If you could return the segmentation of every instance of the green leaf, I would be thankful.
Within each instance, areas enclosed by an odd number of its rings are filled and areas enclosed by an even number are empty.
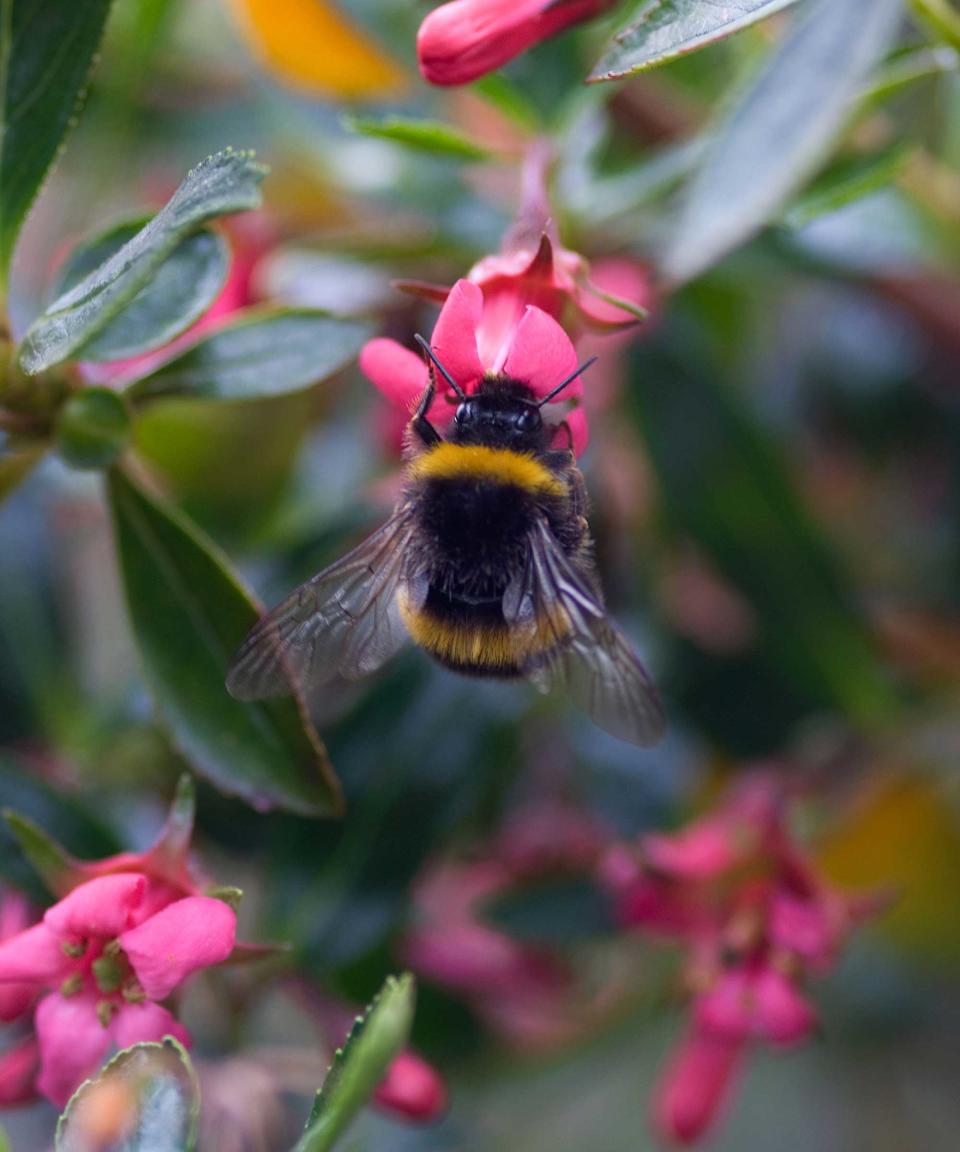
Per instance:
[[[759,76],[714,131],[706,160],[693,179],[660,267],[675,284],[699,274],[766,224],[788,198],[824,160],[852,110],[870,71],[883,56],[897,30],[902,0],[818,0],[797,19],[762,69]]]
[[[740,0],[728,3],[717,3],[706,0],[654,0],[643,7],[632,21],[614,36],[612,44],[588,77],[588,82],[608,81],[622,78],[664,63],[725,38],[793,4],[797,0]]]
[[[176,1040],[167,1036],[162,1043],[142,1043],[123,1050],[108,1063],[97,1077],[83,1083],[70,1100],[57,1125],[55,1152],[90,1152],[95,1145],[97,1152],[192,1152],[196,1144],[197,1119],[200,1105],[199,1085],[186,1051]],[[115,1119],[114,1131],[104,1133],[104,1120]]]
[[[24,219],[62,145],[63,139],[79,111],[110,9],[112,0],[0,0],[0,284],[5,284],[14,246]]]
[[[757,619],[760,655],[802,696],[808,709],[835,709],[860,722],[879,725],[897,715],[897,703],[835,556],[803,506],[782,459],[727,386],[717,380],[714,365],[683,362],[652,350],[641,352],[629,395],[656,472],[665,522],[680,539],[691,539],[749,604]]]
[[[380,992],[362,1017],[358,1018],[343,1047],[336,1052],[333,1063],[315,1100],[305,1131],[293,1152],[329,1152],[386,1074],[390,1063],[406,1044],[414,1013],[415,987],[413,976],[408,973],[398,978],[388,977]]]
[[[960,54],[955,49],[942,45],[933,47],[927,46],[901,52],[877,69],[865,91],[861,95],[861,105],[866,107],[876,106],[918,80],[960,71]]]
[[[552,876],[511,890],[481,905],[480,916],[515,939],[546,944],[561,945],[616,932],[618,924],[610,898],[593,878],[586,876]]]
[[[492,154],[490,150],[478,144],[448,124],[430,120],[419,120],[390,116],[380,120],[346,117],[344,123],[350,130],[359,134],[389,140],[419,152],[470,161],[489,159]]]
[[[375,333],[368,323],[337,318],[323,312],[306,309],[248,310],[237,320],[223,326],[129,387],[129,395],[136,401],[174,396],[223,401],[244,401],[282,395],[304,389],[336,373],[355,358],[366,341]]]
[[[5,1129],[0,1125],[0,1152],[12,1152],[10,1142]]]
[[[198,771],[226,793],[238,795],[258,809],[280,807],[308,815],[329,815],[341,812],[341,794],[323,748],[300,700],[288,699],[244,704],[228,696],[224,684],[229,664],[242,639],[258,618],[258,609],[230,570],[227,561],[188,519],[141,488],[128,474],[115,468],[109,475],[109,495],[131,623],[161,720],[178,749]]]
[[[150,281],[121,312],[89,341],[76,349],[75,353],[90,361],[109,361],[133,357],[167,343],[194,323],[213,303],[225,282],[230,262],[229,248],[223,238],[207,228],[185,238],[159,267]],[[55,288],[57,298],[69,291],[114,255],[141,230],[145,223],[123,223],[75,248],[61,270]]]
[[[32,820],[13,810],[3,809],[3,816],[24,856],[50,891],[57,896],[65,895],[74,885],[76,861],[59,843]]]
[[[40,444],[13,451],[4,450],[0,455],[0,502],[7,498],[29,474],[46,452],[47,445]]]
[[[906,144],[897,143],[882,151],[868,156],[847,157],[833,165],[793,202],[782,218],[784,223],[790,229],[802,228],[812,220],[838,209],[891,184],[903,168],[913,149]]]
[[[97,336],[119,313],[131,304],[185,239],[212,218],[257,207],[261,200],[258,186],[267,171],[253,161],[252,153],[226,149],[206,159],[189,173],[163,209],[114,255],[53,302],[28,330],[20,347],[20,364],[27,373],[37,373],[74,355]]]

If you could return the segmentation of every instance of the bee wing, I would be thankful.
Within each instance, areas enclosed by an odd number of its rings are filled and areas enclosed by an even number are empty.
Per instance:
[[[523,672],[542,692],[561,687],[603,729],[620,738],[639,745],[652,745],[662,737],[666,723],[654,684],[625,637],[607,616],[599,593],[589,576],[579,571],[562,550],[546,522],[541,518],[530,532],[526,565],[504,592],[503,613],[509,623],[536,630],[541,651],[530,658]]]
[[[412,580],[408,585],[409,547],[416,526],[409,506],[403,506],[386,523],[352,551],[302,585],[259,621],[241,645],[227,678],[227,689],[238,699],[257,699],[290,693],[292,685],[313,689],[337,678],[358,679],[373,672],[398,651],[408,636],[396,606],[396,593],[402,584],[415,600],[422,581]]]

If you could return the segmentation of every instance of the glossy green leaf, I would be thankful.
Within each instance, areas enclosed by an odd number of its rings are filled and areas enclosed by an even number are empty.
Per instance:
[[[336,1052],[333,1063],[315,1100],[304,1134],[296,1146],[295,1152],[329,1152],[384,1077],[391,1062],[406,1044],[414,1013],[415,985],[413,977],[409,973],[397,978],[389,976],[376,998],[354,1025],[343,1047]]]
[[[224,239],[207,228],[185,238],[157,270],[150,281],[121,312],[89,341],[76,349],[75,354],[88,361],[109,361],[132,357],[166,344],[194,323],[214,302],[224,283],[229,269],[230,252]],[[61,271],[55,287],[55,297],[68,292],[129,242],[143,226],[143,221],[119,225],[74,249]]]
[[[661,64],[725,38],[793,4],[797,0],[740,0],[734,3],[716,3],[711,0],[654,0],[643,7],[630,23],[615,35],[612,44],[594,68],[588,80],[594,82],[619,79]]]
[[[359,134],[389,140],[418,152],[465,160],[481,160],[490,158],[491,151],[475,142],[454,127],[439,121],[410,119],[392,116],[377,120],[350,117],[345,120],[346,127]]]
[[[776,450],[726,385],[704,364],[699,370],[651,350],[640,357],[630,393],[637,423],[645,439],[657,477],[665,524],[682,539],[691,539],[747,602],[757,617],[760,653],[813,709],[836,709],[863,723],[881,723],[896,714],[896,704],[845,576],[822,534],[807,513]]]
[[[876,154],[846,158],[831,166],[793,202],[783,216],[783,222],[790,228],[800,228],[820,216],[825,215],[889,185],[902,170],[912,151],[908,146],[898,143]]]
[[[323,312],[306,309],[253,310],[214,332],[129,387],[129,394],[135,401],[165,397],[187,397],[221,401],[246,401],[287,394],[310,386],[330,376],[352,361],[375,330],[370,324],[335,317]]]
[[[660,265],[667,278],[675,283],[695,277],[760,229],[775,215],[789,195],[826,159],[875,64],[882,58],[896,31],[902,6],[901,0],[818,0],[800,14],[755,80],[713,132],[708,156],[692,181]]]
[[[60,149],[70,125],[77,117],[111,6],[109,0],[0,0],[0,201],[0,283],[5,282],[16,239],[28,211]]]
[[[95,1145],[97,1152],[192,1152],[196,1144],[197,1119],[200,1105],[199,1085],[187,1053],[177,1041],[168,1036],[162,1043],[142,1043],[123,1050],[107,1064],[96,1078],[86,1081],[72,1097],[58,1123],[55,1144],[56,1152],[90,1152]],[[108,1108],[116,1119],[114,1131],[104,1133],[104,1113]]]
[[[116,253],[52,303],[27,331],[20,348],[20,364],[27,373],[36,373],[68,359],[99,335],[122,310],[131,304],[188,235],[198,230],[205,222],[220,216],[260,206],[259,184],[266,170],[254,161],[251,153],[227,149],[207,158],[189,173],[163,209]]]
[[[339,786],[301,702],[291,699],[243,704],[229,696],[223,684],[237,646],[258,618],[257,608],[213,545],[180,513],[148,493],[127,474],[116,469],[110,474],[109,493],[130,618],[161,721],[179,750],[198,771],[226,793],[238,795],[258,809],[279,807],[311,815],[336,814],[342,807]]]

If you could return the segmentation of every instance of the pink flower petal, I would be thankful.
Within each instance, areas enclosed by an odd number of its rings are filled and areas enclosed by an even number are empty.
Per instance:
[[[16,1046],[0,1054],[0,1107],[12,1107],[28,1102],[35,1097],[35,1081],[40,1062],[39,1048],[36,1040],[31,1035]]]
[[[31,983],[12,983],[10,984],[0,984],[0,1021],[7,1022],[15,1020],[29,1010],[39,994],[40,985]]]
[[[81,939],[91,937],[110,939],[134,926],[138,921],[147,887],[147,877],[137,873],[120,873],[97,878],[80,885],[45,913],[44,922],[53,932],[62,937]]]
[[[587,448],[589,441],[589,424],[586,412],[581,405],[566,413],[554,436],[551,446],[556,449],[562,449],[571,448],[575,457],[579,458]]]
[[[427,1122],[436,1118],[446,1109],[448,1096],[443,1079],[431,1065],[411,1051],[407,1050],[400,1053],[391,1063],[384,1079],[375,1091],[374,1102],[379,1108],[412,1120]]]
[[[471,391],[484,375],[484,366],[481,362],[477,347],[477,332],[482,320],[483,294],[480,287],[462,278],[454,284],[437,320],[431,339],[431,345],[437,358],[465,392]],[[438,391],[451,391],[440,377],[438,381]]]
[[[821,970],[829,966],[834,960],[840,945],[847,918],[845,903],[827,893],[806,899],[787,893],[777,893],[772,901],[769,928],[770,940],[774,945],[799,957]]]
[[[530,306],[526,311],[517,328],[504,365],[505,374],[528,385],[537,396],[545,396],[578,368],[578,358],[572,342],[558,323],[540,309]],[[583,379],[577,378],[564,393],[566,398],[573,398],[583,393]]]
[[[359,358],[360,369],[386,398],[409,412],[416,404],[428,384],[428,374],[423,358],[391,339],[378,338],[368,342],[361,351]]]
[[[718,1120],[730,1096],[744,1053],[744,1047],[740,1042],[723,1040],[693,1029],[682,1041],[654,1093],[654,1126],[665,1139],[682,1144],[693,1144],[700,1140]]]
[[[176,1020],[168,1010],[160,1005],[149,1002],[134,1004],[130,1003],[122,1005],[110,1026],[110,1032],[117,1047],[124,1048],[140,1042],[160,1041],[167,1035],[172,1036],[186,1046],[190,1045],[191,1039],[188,1030]]]
[[[696,1007],[696,1021],[701,1030],[726,1040],[762,1039],[778,1045],[788,1045],[801,1041],[812,1031],[816,1020],[815,1014],[807,1001],[784,975],[768,966],[755,971],[732,970],[726,973],[711,990],[698,999]]]
[[[236,914],[223,902],[214,898],[188,897],[170,905],[137,927],[119,936],[119,942],[148,998],[161,1000],[194,971],[224,961],[230,954],[235,944]]]
[[[60,937],[45,924],[41,922],[0,944],[0,991],[7,982],[25,982],[46,985],[58,982],[68,965],[68,958],[62,950]]]
[[[110,1034],[97,1017],[95,1000],[92,996],[82,995],[66,998],[56,993],[44,998],[38,1006],[35,1021],[41,1059],[41,1071],[36,1085],[39,1092],[61,1110],[82,1081],[95,1073],[110,1047]]]

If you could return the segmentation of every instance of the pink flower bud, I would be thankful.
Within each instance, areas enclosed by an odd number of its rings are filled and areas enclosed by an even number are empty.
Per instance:
[[[614,0],[454,0],[441,6],[428,15],[421,25],[417,39],[417,50],[421,72],[429,82],[439,85],[455,85],[467,83],[501,66],[541,40],[556,34],[571,25],[591,18],[609,7]]]
[[[448,1097],[446,1087],[441,1076],[431,1065],[411,1051],[407,1050],[402,1052],[393,1060],[384,1079],[378,1087],[374,1095],[374,1103],[384,1110],[414,1121],[427,1122],[434,1120],[446,1110]]]
[[[741,1042],[724,1039],[693,1029],[682,1041],[654,1093],[653,1114],[655,1128],[665,1139],[678,1144],[693,1144],[703,1137],[718,1120],[729,1098],[745,1049]]]

